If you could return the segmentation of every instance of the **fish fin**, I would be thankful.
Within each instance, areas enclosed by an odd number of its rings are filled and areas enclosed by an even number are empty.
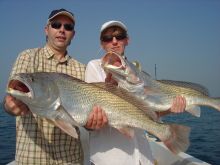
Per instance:
[[[190,113],[191,114],[196,117],[200,117],[201,113],[201,110],[199,106],[191,105],[186,107],[186,111]]]
[[[55,120],[51,120],[51,121],[54,125],[58,127],[63,131],[69,135],[77,139],[78,139],[78,134],[74,126],[71,124],[59,119]]]
[[[56,110],[52,117],[50,119],[53,123],[54,125],[58,127],[66,133],[71,136],[77,139],[78,139],[78,134],[75,128],[75,126],[79,126],[79,125],[71,116],[65,109],[61,104]]]
[[[200,84],[189,82],[180,81],[170,80],[156,80],[159,82],[165,84],[176,86],[178,87],[189,88],[193,90],[195,90],[201,94],[205,96],[209,96],[209,92],[208,89],[204,86]]]
[[[132,61],[132,63],[140,72],[141,70],[141,66],[140,62],[136,61]]]
[[[170,125],[170,130],[171,134],[168,139],[164,140],[162,140],[165,145],[175,154],[178,154],[180,152],[185,152],[189,146],[190,142],[189,141],[190,128],[186,126],[179,125],[173,124]]]
[[[116,127],[114,126],[118,131],[129,138],[133,138],[134,136],[134,129],[133,128],[126,126],[128,127]]]
[[[61,104],[57,109],[56,111],[58,111],[56,112],[60,114],[55,117],[58,118],[63,117],[61,118],[64,122],[65,121],[71,124],[71,125],[80,127],[80,124],[76,122],[73,118],[65,109]]]

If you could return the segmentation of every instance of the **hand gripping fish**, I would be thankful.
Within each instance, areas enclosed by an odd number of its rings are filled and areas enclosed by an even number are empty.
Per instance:
[[[186,97],[186,111],[187,111],[195,116],[200,117],[200,106],[207,106],[216,109],[220,112],[220,98],[213,98],[209,97],[208,90],[204,87],[198,84],[187,82],[176,81],[168,80],[154,80],[150,75],[143,71],[135,65],[119,55],[113,52],[108,52],[102,59],[102,65],[104,69],[107,73],[111,73],[113,77],[118,83],[119,87],[120,87],[130,92],[138,98],[143,101],[152,109],[156,111],[164,111],[168,110],[171,106],[174,98],[179,95]]]
[[[140,102],[127,91],[106,83],[88,83],[64,74],[58,73],[50,73],[41,72],[37,73],[22,73],[12,76],[9,81],[7,88],[7,93],[24,102],[34,114],[38,115],[51,121],[57,126],[70,135],[77,138],[77,136],[73,130],[74,126],[84,126],[86,123],[90,112],[91,112],[94,105],[100,105],[105,112],[108,118],[109,125],[132,137],[134,127],[143,129],[147,131],[160,139],[172,152],[177,153],[181,151],[185,151],[189,145],[189,137],[190,128],[181,125],[173,124],[160,123],[156,121],[156,116],[155,112],[149,110],[148,107]],[[17,82],[17,87],[10,88],[10,83]],[[147,113],[143,112],[145,111],[150,111]]]

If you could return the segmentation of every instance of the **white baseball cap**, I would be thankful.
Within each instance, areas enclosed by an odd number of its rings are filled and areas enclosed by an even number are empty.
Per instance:
[[[101,26],[100,33],[101,33],[106,29],[113,26],[117,26],[121,28],[127,32],[127,28],[123,23],[119,21],[112,20],[107,22],[106,22]]]

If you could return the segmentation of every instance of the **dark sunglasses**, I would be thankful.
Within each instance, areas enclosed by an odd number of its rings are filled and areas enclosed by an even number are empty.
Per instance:
[[[112,41],[114,37],[118,40],[122,40],[128,37],[127,36],[126,34],[120,34],[118,35],[113,36],[111,35],[105,35],[101,37],[101,41],[106,42],[111,42]]]
[[[69,31],[73,31],[74,27],[74,24],[65,24],[59,23],[61,22],[53,21],[55,22],[51,22],[51,27],[55,29],[60,29],[62,25],[63,25],[65,30]]]

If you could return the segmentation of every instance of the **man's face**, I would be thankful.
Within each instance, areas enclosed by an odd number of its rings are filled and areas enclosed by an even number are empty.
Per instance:
[[[124,30],[119,27],[111,27],[102,33],[101,38],[101,45],[103,49],[107,52],[109,51],[113,51],[121,55],[123,54],[125,50],[125,46],[129,45],[128,44],[129,39],[124,31]]]
[[[48,45],[52,47],[54,49],[59,51],[60,50],[66,50],[67,47],[70,43],[75,33],[74,29],[74,25],[70,18],[61,15],[56,17],[45,27],[45,32],[48,40],[47,41]]]

